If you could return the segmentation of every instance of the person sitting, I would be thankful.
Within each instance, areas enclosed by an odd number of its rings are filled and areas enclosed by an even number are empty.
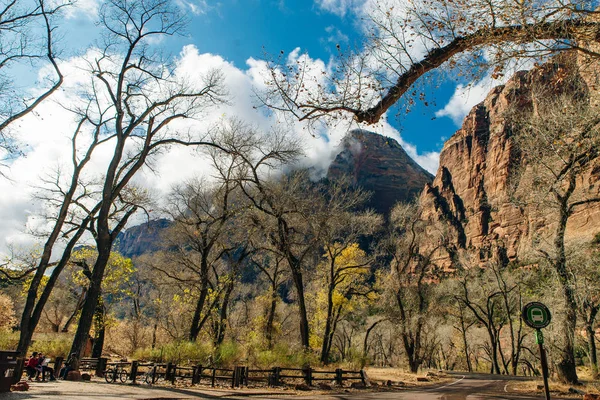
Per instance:
[[[49,361],[50,363],[50,358],[46,358],[43,354],[40,353],[39,357],[38,368],[41,374],[42,382],[45,382],[46,373],[48,373],[50,382],[55,380],[54,373],[54,369],[48,366]]]
[[[28,360],[26,366],[27,375],[29,380],[31,380],[36,376],[37,372],[37,367],[39,360],[38,356],[37,358],[38,353],[37,352],[33,352],[31,357]]]
[[[60,378],[62,379],[66,379],[69,372],[75,370],[77,365],[78,359],[76,354],[72,353],[69,357],[65,365],[66,366],[62,368],[60,372]]]

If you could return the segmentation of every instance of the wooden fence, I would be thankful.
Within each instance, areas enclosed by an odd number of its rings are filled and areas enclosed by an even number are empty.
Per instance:
[[[319,382],[331,382],[340,387],[349,382],[360,382],[366,386],[366,375],[363,370],[357,371],[351,371],[340,369],[327,371],[314,369],[310,367],[304,368],[284,368],[276,367],[269,369],[254,369],[244,366],[237,366],[232,369],[198,365],[192,366],[182,366],[170,363],[145,363],[137,361],[131,362],[103,363],[107,369],[119,367],[127,370],[129,379],[133,384],[143,382],[153,384],[159,381],[165,381],[175,384],[176,380],[190,380],[192,385],[204,383],[214,387],[218,384],[230,385],[234,387],[248,386],[249,382],[263,383],[269,386],[304,383],[308,386],[312,386]]]

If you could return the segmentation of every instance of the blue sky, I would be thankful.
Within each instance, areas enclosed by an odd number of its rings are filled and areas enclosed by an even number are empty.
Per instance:
[[[231,101],[218,107],[198,121],[197,132],[205,132],[225,117],[236,116],[265,130],[280,122],[255,109],[254,86],[264,85],[265,57],[271,54],[278,56],[281,50],[293,58],[308,54],[311,62],[324,68],[337,54],[336,45],[353,47],[359,52],[365,25],[360,12],[362,5],[375,0],[172,0],[188,11],[190,22],[186,35],[166,39],[158,43],[173,56],[181,76],[199,80],[212,69],[220,69],[225,77],[225,89],[233,96]],[[0,255],[7,244],[23,247],[31,246],[32,237],[23,232],[37,229],[44,220],[37,217],[45,206],[35,199],[36,189],[41,183],[40,179],[60,167],[69,168],[70,138],[74,116],[67,111],[68,105],[76,103],[81,85],[89,85],[90,74],[86,69],[86,59],[96,57],[93,48],[98,32],[95,22],[100,0],[79,0],[76,7],[60,20],[58,34],[61,48],[60,63],[66,80],[61,89],[15,126],[15,134],[23,143],[27,154],[12,161],[9,179],[0,180],[0,217],[4,222],[0,228]],[[374,127],[361,126],[399,140],[409,155],[430,172],[435,174],[443,141],[452,135],[469,109],[484,97],[489,88],[477,82],[468,97],[457,92],[461,85],[449,76],[422,80],[429,106],[425,107],[418,101],[409,114],[400,111],[402,106],[389,110],[386,121]],[[184,147],[173,147],[156,159],[152,171],[141,171],[136,181],[160,198],[175,185],[189,178],[206,173],[206,166],[195,150]],[[296,123],[285,128],[300,139],[305,147],[305,158],[300,162],[323,175],[339,150],[337,146],[341,139],[354,124],[332,127],[325,138],[321,136],[312,137],[301,123]],[[20,87],[19,91],[36,90],[39,65],[15,68],[12,76]],[[110,146],[100,150],[88,173],[96,177],[104,172],[103,164],[110,155]]]
[[[266,53],[277,55],[282,49],[286,54],[298,47],[312,57],[326,61],[337,55],[336,45],[358,47],[362,39],[362,17],[351,11],[350,5],[342,15],[344,0],[329,1],[330,7],[320,5],[320,1],[306,0],[223,0],[218,2],[208,2],[203,14],[193,16],[189,30],[190,37],[178,39],[177,44],[192,43],[202,52],[217,54],[232,62],[239,68],[244,68],[248,57],[262,59]],[[445,106],[454,92],[457,83],[451,81],[444,83],[438,88],[428,90],[430,96],[427,107],[418,101],[409,114],[402,112],[398,119],[393,116],[398,113],[398,106],[389,113],[389,122],[401,132],[403,139],[417,146],[419,152],[440,151],[444,139],[450,137],[458,127],[449,117],[435,118],[435,112]],[[355,1],[353,5],[358,6],[361,1]]]
[[[165,41],[165,47],[176,56],[185,45],[192,44],[201,52],[218,55],[243,70],[247,68],[247,59],[263,59],[283,51],[288,54],[297,48],[309,54],[311,58],[327,62],[338,55],[336,45],[360,50],[365,22],[359,13],[355,11],[367,0],[222,0],[218,1],[204,0],[180,0],[180,5],[189,11],[190,21],[186,36],[171,38]],[[417,146],[419,153],[440,152],[444,140],[451,136],[458,127],[457,121],[447,117],[435,117],[435,113],[446,105],[454,93],[457,83],[450,79],[437,80],[437,86],[426,87],[428,107],[417,101],[408,114],[396,106],[388,114],[390,124],[398,130],[405,141]],[[92,22],[93,17],[80,14],[75,18],[70,18],[61,26],[64,42],[65,53],[84,50],[89,46],[97,31]],[[92,5],[95,0],[84,0]]]

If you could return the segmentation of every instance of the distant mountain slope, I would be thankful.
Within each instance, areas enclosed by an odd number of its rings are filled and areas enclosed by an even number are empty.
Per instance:
[[[146,253],[150,253],[162,249],[162,241],[160,236],[163,231],[170,226],[171,221],[164,219],[153,220],[130,228],[120,234],[118,238],[117,248],[121,254],[127,257],[135,257]]]
[[[353,183],[373,193],[372,197],[367,205],[380,213],[387,214],[397,201],[409,201],[418,197],[425,186],[433,181],[433,176],[411,159],[396,140],[372,132],[361,130],[353,130],[342,140],[340,152],[330,166],[327,175],[328,179],[334,179],[346,174],[352,179]],[[159,219],[129,228],[119,236],[118,249],[124,256],[134,257],[162,249],[160,233],[170,226],[171,222],[166,219]]]
[[[418,197],[425,185],[433,181],[433,176],[415,162],[404,150],[396,140],[371,132],[363,130],[353,130],[342,141],[341,145],[342,149],[330,166],[327,175],[330,180],[343,175],[347,175],[352,179],[353,183],[373,193],[368,206],[380,213],[387,214],[397,201],[406,202]]]

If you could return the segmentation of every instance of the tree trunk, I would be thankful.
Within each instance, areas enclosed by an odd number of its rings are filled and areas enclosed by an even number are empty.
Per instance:
[[[330,347],[330,341],[332,336],[332,332],[333,306],[333,288],[330,287],[328,290],[327,299],[327,314],[325,328],[323,336],[323,340],[320,361],[324,364],[328,364],[329,360]]]
[[[96,336],[94,339],[91,357],[94,358],[100,358],[102,355],[105,337],[105,310],[102,299],[100,299],[96,308],[95,323]]]
[[[67,333],[70,327],[70,326],[81,309],[84,303],[87,292],[86,288],[83,288],[74,311],[73,312],[69,317],[65,323],[61,331],[61,332],[66,333]]]
[[[155,322],[153,328],[152,337],[152,341],[151,348],[155,350],[157,338],[157,334],[158,322]]]
[[[556,254],[554,266],[559,278],[560,283],[562,287],[566,310],[565,316],[562,322],[562,329],[564,337],[564,342],[561,354],[561,358],[557,365],[559,380],[567,384],[577,384],[578,382],[574,352],[575,344],[575,333],[577,321],[577,305],[572,281],[567,270],[564,238],[567,223],[569,215],[568,210],[567,195],[560,198],[560,216],[554,243]]]
[[[472,372],[472,363],[471,363],[469,351],[467,337],[467,329],[464,318],[464,311],[463,307],[462,307],[459,302],[460,312],[460,327],[463,344],[464,348],[466,364],[467,364],[468,372]]]
[[[38,324],[45,306],[60,274],[69,261],[73,249],[84,232],[89,222],[89,216],[85,220],[68,242],[59,261],[54,268],[36,304],[37,290],[33,291],[31,285],[28,291],[25,307],[23,311],[21,320],[19,342],[17,348],[20,357],[26,357],[32,338],[34,332]],[[45,246],[44,255],[40,261],[37,274],[41,270],[45,271],[48,265],[45,258],[47,245]],[[15,376],[21,376],[24,365],[19,365],[19,368],[15,372]],[[52,252],[48,252],[48,258]]]
[[[101,291],[101,286],[104,273],[110,255],[112,242],[108,228],[108,223],[103,229],[98,231],[98,237],[97,244],[98,256],[92,272],[87,296],[83,306],[77,330],[74,337],[70,353],[76,355],[79,361],[81,358],[87,342]],[[75,366],[77,370],[79,365]]]
[[[296,265],[293,266],[290,264],[292,271],[292,276],[293,280],[296,290],[298,298],[299,313],[300,319],[300,326],[301,344],[305,350],[309,350],[309,324],[307,314],[304,291],[302,274],[299,269],[300,267]]]
[[[492,364],[491,373],[500,375],[501,373],[498,357],[498,348],[497,339],[493,331],[488,327],[488,332],[490,343],[491,350],[490,353]]]
[[[361,363],[363,368],[366,363],[366,359],[368,355],[368,341],[370,334],[375,327],[380,323],[384,321],[385,321],[385,319],[383,320],[379,320],[374,323],[367,329],[363,343],[363,360]]]
[[[215,345],[218,346],[223,343],[225,336],[226,327],[227,323],[227,313],[230,297],[234,287],[233,280],[228,284],[223,300],[220,312],[219,321],[218,331],[216,339]]]
[[[190,330],[189,339],[191,342],[195,342],[202,328],[201,319],[201,314],[205,304],[208,291],[208,285],[205,279],[203,279],[200,295],[197,302],[192,321]]]
[[[592,324],[586,324],[586,333],[588,344],[588,354],[590,362],[590,367],[592,375],[592,379],[596,380],[600,377],[598,368],[597,353],[595,332],[594,328]]]
[[[276,290],[277,290],[275,283],[273,281],[271,297],[271,302],[268,311],[267,321],[265,329],[265,335],[267,342],[268,349],[272,349],[273,343],[272,344],[273,338],[273,328],[275,315],[276,311],[277,301],[277,294]]]

